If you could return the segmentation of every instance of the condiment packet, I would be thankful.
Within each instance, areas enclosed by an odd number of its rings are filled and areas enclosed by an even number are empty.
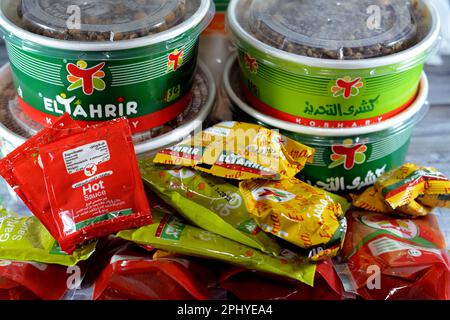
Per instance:
[[[70,291],[67,285],[68,279],[71,275],[66,267],[54,265],[32,262],[4,260],[0,260],[0,300],[55,300],[62,300]]]
[[[315,263],[308,263],[307,259],[289,250],[282,250],[281,254],[277,257],[263,253],[259,251],[199,228],[188,225],[182,220],[173,215],[160,212],[153,209],[154,224],[133,230],[123,231],[117,234],[120,238],[140,244],[149,245],[156,248],[185,255],[217,260],[257,271],[274,274],[298,280],[311,286],[313,285],[316,267]]]
[[[69,253],[85,241],[105,236],[126,229],[143,226],[152,222],[152,218],[145,194],[132,141],[131,129],[126,119],[123,118],[87,128],[83,132],[43,146],[39,148],[40,159],[43,169],[46,187],[52,210],[52,214],[58,233],[57,239],[62,249]]]
[[[212,270],[208,270],[207,266],[189,257],[170,256],[166,253],[159,252],[160,257],[156,257],[156,253],[152,255],[148,253],[136,250],[131,247],[119,250],[111,256],[108,263],[101,271],[93,286],[93,300],[100,300],[207,300],[209,296],[209,287],[214,285],[215,276]]]
[[[70,117],[68,114],[64,114],[54,125],[49,128],[45,129],[30,139],[11,153],[6,157],[0,161],[0,175],[4,178],[30,210],[44,225],[55,239],[59,234],[52,218],[50,205],[46,190],[44,178],[42,170],[39,165],[38,160],[40,147],[50,142],[59,140],[82,131]]]
[[[50,264],[55,264],[67,266],[71,266],[75,265],[81,261],[86,260],[91,256],[95,249],[96,243],[92,242],[74,251],[71,256],[62,251],[60,247],[56,241],[36,217],[31,216],[23,217],[17,215],[0,209],[0,260],[30,261],[39,263]]]
[[[357,210],[347,213],[348,229],[344,246],[341,255],[342,263],[336,263],[335,267],[342,279],[346,291],[356,294],[367,300],[394,300],[431,299],[448,300],[450,296],[450,264],[446,248],[445,239],[439,228],[438,222],[433,214],[415,219],[401,219],[383,214]]]
[[[177,145],[160,151],[154,159],[155,163],[185,166],[223,178],[241,180],[260,178],[277,180],[283,177],[293,177],[302,170],[306,163],[312,162],[315,150],[282,135],[277,131],[268,129],[257,125],[240,122],[222,122],[191,137]]]
[[[342,247],[346,229],[346,222],[341,205],[333,200],[329,193],[309,185],[297,179],[286,179],[278,181],[260,180],[241,181],[240,189],[248,210],[254,217],[263,230],[309,251],[308,257],[312,260],[321,260],[327,257],[336,256]],[[341,198],[342,203],[348,208],[345,199]],[[333,196],[337,200],[338,196]]]
[[[418,217],[428,215],[434,207],[445,207],[450,208],[450,180],[434,168],[426,167],[421,167],[408,163],[383,175],[376,181],[375,186],[368,189],[360,195],[353,195],[353,205],[360,208],[375,212],[395,214],[411,217]]]
[[[186,219],[192,224],[204,229],[215,233],[224,237],[271,254],[278,255],[281,249],[275,240],[261,230],[248,212],[238,187],[222,179],[187,168],[168,166],[164,166],[152,164],[151,160],[140,161],[140,166],[142,177],[148,186],[169,205],[174,208]]]

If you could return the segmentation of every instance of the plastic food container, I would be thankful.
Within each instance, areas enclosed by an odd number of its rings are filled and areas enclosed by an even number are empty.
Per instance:
[[[216,86],[211,72],[200,61],[198,73],[195,76],[192,92],[192,98],[190,103],[186,110],[175,119],[164,124],[164,125],[145,132],[134,134],[133,139],[138,158],[143,158],[150,157],[160,149],[170,146],[179,142],[195,131],[200,130],[208,125],[209,117],[212,113],[216,97]],[[14,87],[10,65],[6,64],[0,70],[0,158],[11,152],[44,127],[30,119],[19,107],[17,101],[17,94]]]
[[[302,125],[321,128],[354,128],[379,123],[395,116],[410,106],[416,97],[424,62],[435,49],[439,38],[440,23],[439,16],[429,0],[346,0],[339,1],[318,0],[231,0],[227,20],[232,39],[238,48],[243,91],[246,100],[259,111],[278,119]]]
[[[148,0],[130,1],[36,0],[0,0],[0,24],[5,36],[6,44],[21,108],[35,121],[45,126],[66,111],[75,119],[87,124],[98,121],[104,121],[123,116],[130,118],[134,132],[142,132],[159,126],[175,118],[185,110],[191,97],[190,93],[196,68],[199,37],[212,18],[215,6],[211,0]]]
[[[277,119],[259,112],[244,102],[244,94],[239,84],[239,68],[235,57],[227,63],[224,78],[224,88],[233,107],[234,118],[238,121],[246,121],[277,129],[286,136],[316,149],[315,160],[301,171],[298,178],[311,184],[335,193],[358,192],[373,184],[380,175],[404,163],[410,144],[410,140],[414,126],[421,121],[429,109],[429,105],[426,101],[429,89],[427,77],[422,74],[418,96],[412,105],[400,114],[384,122],[365,127],[332,129],[316,128],[295,124]]]

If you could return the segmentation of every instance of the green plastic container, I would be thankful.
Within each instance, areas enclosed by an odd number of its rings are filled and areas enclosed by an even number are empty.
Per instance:
[[[403,164],[407,154],[413,129],[416,124],[421,121],[429,109],[429,105],[426,100],[429,92],[428,81],[424,73],[422,76],[418,96],[412,105],[400,114],[384,122],[365,127],[333,129],[315,128],[300,125],[276,119],[262,113],[251,107],[245,102],[239,78],[239,68],[235,57],[228,61],[224,75],[224,89],[233,107],[233,120],[257,123],[267,127],[279,129],[282,134],[311,147],[315,147],[316,151],[313,163],[307,165],[300,173],[298,178],[311,184],[331,192],[338,193],[358,192],[373,184],[378,177],[384,173]]]
[[[0,22],[6,44],[21,107],[33,120],[43,125],[48,125],[63,113],[68,112],[81,123],[89,124],[125,116],[129,118],[134,132],[142,132],[159,126],[175,118],[185,110],[191,97],[190,92],[196,70],[199,36],[213,18],[215,4],[210,0],[189,0],[98,1],[68,0],[0,0]]]
[[[138,159],[146,159],[152,156],[161,149],[177,144],[188,136],[208,126],[211,120],[211,115],[214,110],[216,99],[216,87],[213,75],[203,62],[199,60],[199,66],[195,78],[192,90],[192,98],[185,112],[172,121],[166,123],[162,126],[148,131],[133,134],[133,141]],[[0,159],[10,153],[28,139],[44,128],[32,120],[19,108],[17,101],[17,95],[14,89],[12,78],[12,71],[9,64],[0,67]]]
[[[425,61],[437,46],[440,28],[439,16],[429,0],[391,0],[387,1],[355,0],[330,1],[324,0],[232,0],[228,9],[227,22],[232,40],[237,46],[245,99],[257,110],[278,119],[317,128],[345,128],[360,127],[379,123],[395,116],[407,108],[416,98],[419,83]]]

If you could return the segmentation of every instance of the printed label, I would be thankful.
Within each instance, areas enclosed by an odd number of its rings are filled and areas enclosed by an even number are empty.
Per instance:
[[[104,140],[89,144],[70,150],[63,152],[63,156],[66,167],[68,174],[73,174],[78,172],[83,171],[87,177],[93,177],[97,172],[97,166],[102,163],[106,162],[110,160],[110,154],[107,142]]]
[[[412,239],[418,235],[418,229],[416,225],[413,221],[405,219],[393,219],[389,218],[382,214],[369,214],[362,217],[361,222],[369,227],[380,230],[388,231],[398,237],[406,239]]]
[[[168,240],[172,240],[179,241],[181,237],[183,231],[186,226],[182,221],[173,216],[167,215],[161,222],[156,234],[156,237]]]
[[[385,253],[393,252],[398,251],[407,250],[410,255],[414,257],[420,256],[422,251],[429,252],[437,255],[441,254],[439,250],[416,246],[410,245],[402,242],[396,241],[386,237],[384,237],[373,241],[369,244],[369,248],[371,252],[374,256],[378,256]]]

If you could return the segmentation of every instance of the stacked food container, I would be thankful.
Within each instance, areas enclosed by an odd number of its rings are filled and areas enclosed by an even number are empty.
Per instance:
[[[423,64],[436,47],[440,28],[437,12],[428,0],[417,0],[408,5],[402,0],[378,1],[358,1],[332,2],[325,0],[313,1],[231,0],[227,20],[230,35],[238,50],[238,56],[229,61],[224,77],[225,88],[234,106],[236,119],[246,118],[283,131],[282,133],[317,149],[314,162],[303,171],[300,178],[313,184],[334,192],[358,191],[373,183],[380,175],[404,162],[413,128],[427,112],[428,85],[426,76],[423,72]]]
[[[204,121],[210,113],[215,99],[215,85],[211,74],[202,63],[198,69],[198,54],[199,36],[212,20],[215,6],[211,0],[183,0],[104,2],[65,1],[3,0],[1,4],[0,21],[5,37],[10,64],[2,69],[2,85],[1,126],[3,145],[15,147],[44,126],[49,126],[66,111],[83,126],[125,116],[129,118],[135,137],[138,153],[148,152],[175,142],[189,134]]]

